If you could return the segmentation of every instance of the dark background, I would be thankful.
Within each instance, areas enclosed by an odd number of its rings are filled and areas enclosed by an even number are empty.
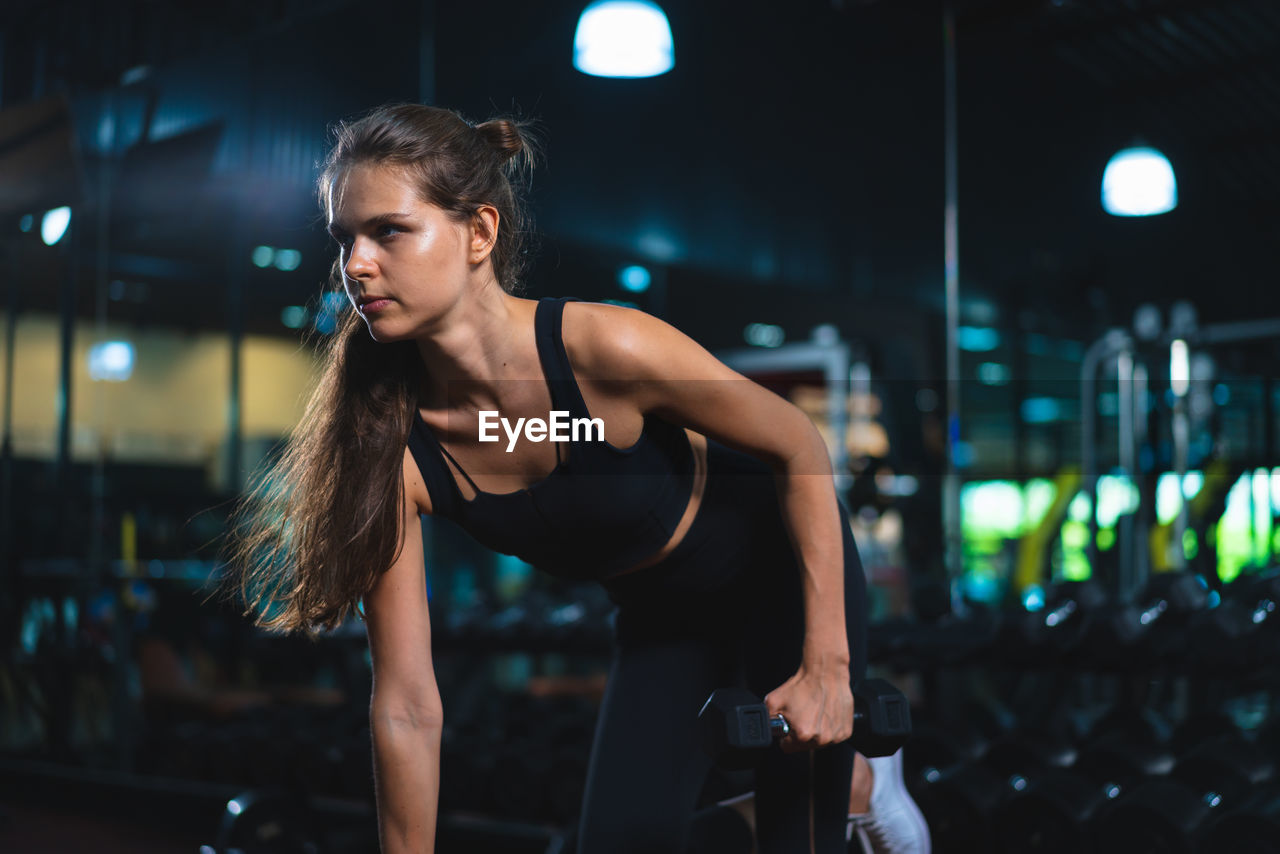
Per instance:
[[[669,74],[643,80],[592,79],[569,63],[578,4],[463,4],[227,3],[206,14],[163,3],[16,3],[4,12],[4,106],[62,94],[71,98],[80,168],[72,200],[94,205],[96,168],[104,154],[118,158],[112,204],[110,276],[153,280],[147,305],[118,308],[148,322],[217,322],[217,312],[190,312],[192,290],[215,299],[229,232],[240,229],[251,244],[289,237],[304,248],[304,266],[292,275],[253,279],[246,309],[249,328],[272,329],[280,306],[307,296],[327,266],[309,186],[325,144],[325,124],[385,101],[426,98],[477,119],[514,108],[544,123],[547,163],[535,181],[534,206],[546,239],[535,281],[550,293],[582,287],[594,259],[634,259],[671,268],[670,308],[714,344],[731,324],[718,322],[725,305],[700,283],[739,285],[752,295],[795,290],[795,300],[771,298],[770,307],[826,305],[846,334],[875,337],[886,331],[868,318],[883,309],[935,314],[941,305],[943,166],[943,26],[938,4],[923,2],[669,3],[678,61]],[[1279,12],[1268,2],[971,2],[957,3],[960,232],[963,294],[1085,339],[1106,323],[1125,323],[1138,302],[1195,299],[1203,319],[1234,319],[1269,305],[1270,247],[1276,235]],[[1166,217],[1110,218],[1099,206],[1101,170],[1112,153],[1140,138],[1167,154],[1178,175],[1181,205]],[[23,269],[34,305],[57,290],[38,286],[43,269]],[[144,65],[146,77],[122,87],[121,76]]]

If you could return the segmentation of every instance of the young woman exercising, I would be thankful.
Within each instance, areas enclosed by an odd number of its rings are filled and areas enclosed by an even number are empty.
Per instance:
[[[340,125],[317,187],[338,252],[333,280],[351,304],[331,342],[321,382],[277,471],[276,487],[243,508],[236,556],[242,593],[265,628],[312,631],[337,626],[362,599],[373,664],[371,718],[380,833],[384,852],[432,851],[435,833],[443,704],[433,674],[419,515],[450,517],[480,542],[558,576],[601,581],[617,606],[616,649],[594,741],[580,826],[581,854],[682,851],[709,762],[698,744],[697,713],[712,689],[739,684],[754,690],[792,731],[756,770],[755,827],[760,854],[845,851],[847,813],[862,813],[881,850],[927,851],[927,833],[890,757],[873,769],[851,747],[853,704],[850,686],[865,670],[865,581],[849,525],[834,489],[827,449],[815,426],[792,404],[731,370],[673,327],[641,311],[569,298],[532,300],[517,296],[527,222],[513,180],[532,162],[526,128],[505,118],[473,125],[447,109],[400,103]],[[590,421],[601,432],[563,443],[530,425],[557,412]],[[498,418],[525,431],[487,430]]]

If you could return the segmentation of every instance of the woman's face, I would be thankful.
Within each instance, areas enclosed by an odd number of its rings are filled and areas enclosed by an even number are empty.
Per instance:
[[[340,194],[335,185],[330,185],[328,231],[338,243],[346,293],[364,319],[373,338],[382,343],[421,335],[432,320],[454,303],[466,285],[470,271],[470,228],[452,219],[442,208],[423,202],[399,170],[360,163],[349,170]]]

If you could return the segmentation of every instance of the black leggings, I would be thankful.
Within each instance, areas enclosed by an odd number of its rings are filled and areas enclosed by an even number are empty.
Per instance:
[[[672,554],[656,565],[605,584],[617,607],[615,652],[595,736],[580,827],[579,854],[626,854],[683,852],[692,816],[711,765],[698,740],[696,715],[713,689],[741,685],[762,697],[790,678],[800,666],[804,624],[802,589],[795,552],[783,522],[773,474],[762,462],[712,441],[708,445],[708,484],[694,524]],[[755,803],[759,854],[809,852],[811,807],[815,854],[843,853],[853,757],[850,741],[815,751],[787,754],[773,749],[756,769]],[[865,578],[842,504],[845,608],[853,682],[864,677],[866,661]]]

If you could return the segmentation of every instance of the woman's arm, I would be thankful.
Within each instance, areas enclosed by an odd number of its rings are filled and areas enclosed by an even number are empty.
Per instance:
[[[792,727],[792,736],[782,742],[783,749],[801,749],[842,742],[852,735],[853,699],[850,684],[851,663],[844,609],[844,564],[840,509],[834,495],[827,448],[815,426],[808,422],[816,441],[802,444],[777,479],[781,507],[792,544],[800,560],[806,623],[801,667],[789,681],[764,699],[772,714],[783,713]],[[811,474],[823,465],[829,473],[824,478]]]
[[[429,512],[429,499],[414,461],[406,449],[404,468],[404,500],[401,507],[403,543],[399,556],[363,599],[373,670],[373,685],[370,710],[380,841],[383,854],[433,852],[438,808],[440,751],[443,711],[432,662],[424,561],[419,512]]]
[[[843,534],[828,452],[819,430],[800,408],[729,368],[681,331],[643,312],[604,304],[566,303],[565,338],[572,359],[589,373],[625,390],[641,411],[698,431],[730,447],[763,460],[774,471],[784,521],[801,567],[806,623],[802,661],[796,675],[766,699],[771,711],[785,713],[794,733],[785,747],[817,746],[846,740],[852,733],[852,695],[849,688],[850,656],[844,610]]]

